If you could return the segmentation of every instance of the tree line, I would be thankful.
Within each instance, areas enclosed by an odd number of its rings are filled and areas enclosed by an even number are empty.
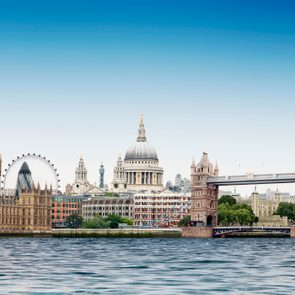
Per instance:
[[[117,215],[113,214],[108,216],[105,218],[101,217],[100,215],[96,215],[92,218],[87,220],[83,220],[81,216],[77,214],[74,214],[67,217],[65,222],[65,226],[69,228],[87,228],[92,229],[99,228],[97,229],[108,228],[118,228],[120,224],[124,224],[131,225],[134,223],[131,219]]]
[[[295,205],[294,203],[284,202],[280,202],[276,211],[274,214],[276,215],[280,215],[281,217],[285,216],[289,218],[287,219],[293,222],[295,221]]]

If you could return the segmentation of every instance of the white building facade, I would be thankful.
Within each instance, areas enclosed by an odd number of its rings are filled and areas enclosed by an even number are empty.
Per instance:
[[[134,209],[133,204],[133,197],[94,197],[82,203],[82,216],[84,220],[88,220],[94,218],[97,214],[103,218],[105,218],[113,214],[128,218],[133,219],[133,213]]]
[[[191,193],[182,193],[173,192],[169,190],[165,190],[159,193],[138,193],[134,195],[134,225],[139,226],[166,227],[172,227],[177,226],[180,220],[185,216],[190,215],[191,203]]]

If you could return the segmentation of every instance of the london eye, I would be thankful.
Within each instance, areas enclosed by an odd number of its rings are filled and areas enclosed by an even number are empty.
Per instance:
[[[51,173],[53,178],[53,183],[51,183],[53,192],[53,194],[57,194],[60,188],[60,183],[59,174],[54,164],[48,159],[46,157],[39,154],[32,153],[26,153],[28,154],[23,154],[19,156],[18,156],[9,163],[2,176],[2,179],[1,184],[3,192],[4,192],[11,189],[11,187],[8,187],[8,180],[12,173],[14,169],[18,164],[28,160],[34,160],[46,167],[48,168]]]

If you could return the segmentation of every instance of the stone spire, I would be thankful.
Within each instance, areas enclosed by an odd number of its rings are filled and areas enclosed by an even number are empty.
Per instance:
[[[194,157],[193,156],[192,165],[191,163],[191,168],[195,168],[196,166]]]
[[[208,156],[209,155],[205,152],[204,151],[201,159],[199,163],[198,164],[199,167],[208,167],[210,164]]]
[[[214,173],[217,177],[219,173],[219,169],[217,161],[216,162],[214,170]]]
[[[192,161],[191,168],[191,173],[195,173],[196,171],[196,166],[194,156]]]
[[[146,140],[145,132],[144,119],[143,115],[141,115],[139,126],[138,133],[137,141],[140,142],[145,142]]]

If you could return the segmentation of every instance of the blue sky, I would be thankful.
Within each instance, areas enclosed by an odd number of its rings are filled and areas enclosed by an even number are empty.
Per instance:
[[[73,181],[75,168],[81,153],[84,157],[91,182],[98,181],[99,162],[104,162],[106,169],[106,182],[111,183],[112,171],[119,153],[124,154],[130,144],[135,141],[138,121],[141,113],[145,115],[148,139],[158,151],[161,166],[165,169],[165,181],[173,178],[179,172],[188,177],[192,157],[200,158],[203,151],[207,151],[212,161],[217,160],[222,174],[244,173],[250,171],[257,173],[295,171],[294,107],[295,49],[295,3],[291,1],[242,0],[228,1],[111,1],[0,1],[0,66],[1,136],[0,151],[3,155],[5,163],[19,154],[30,152],[42,153],[52,160],[59,169],[64,184]],[[280,188],[295,193],[295,185],[285,185]]]

